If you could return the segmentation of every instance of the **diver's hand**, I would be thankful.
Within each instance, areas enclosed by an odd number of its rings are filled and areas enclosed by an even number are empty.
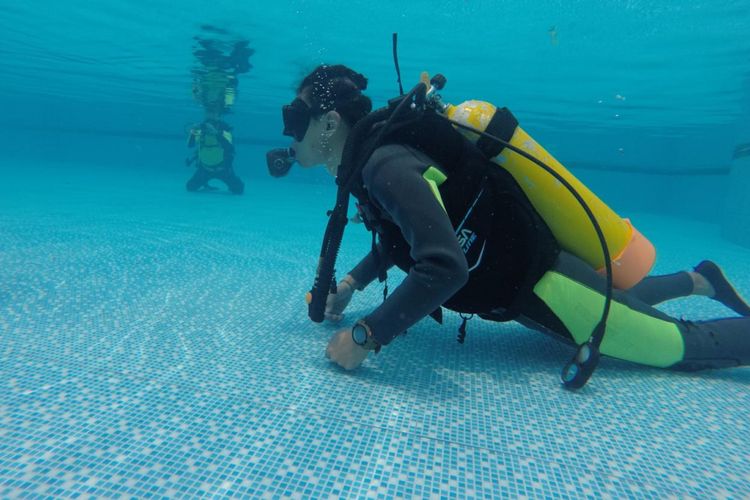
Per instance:
[[[342,368],[346,370],[352,370],[360,366],[369,353],[368,350],[354,343],[352,337],[351,328],[347,328],[336,333],[329,342],[325,353],[326,357],[337,364]]]
[[[343,312],[350,302],[357,284],[351,276],[352,275],[348,275],[338,283],[336,294],[329,293],[326,302],[326,307],[324,315],[327,320],[334,322],[338,322],[342,320],[344,316]]]

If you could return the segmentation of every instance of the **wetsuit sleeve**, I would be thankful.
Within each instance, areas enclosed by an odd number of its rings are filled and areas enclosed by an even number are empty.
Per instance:
[[[429,159],[417,155],[404,146],[388,146],[377,149],[363,170],[363,180],[372,199],[399,228],[410,248],[410,255],[415,263],[404,280],[382,304],[365,318],[378,342],[384,345],[439,307],[459,290],[468,281],[468,267],[449,218],[422,175],[429,165]]]
[[[361,260],[349,273],[354,279],[357,284],[359,290],[362,290],[378,277],[378,261],[371,251],[370,253]],[[380,258],[386,260],[385,264],[386,270],[390,269],[393,265],[393,264],[382,251],[382,247],[379,243],[377,247],[381,250],[379,254]]]

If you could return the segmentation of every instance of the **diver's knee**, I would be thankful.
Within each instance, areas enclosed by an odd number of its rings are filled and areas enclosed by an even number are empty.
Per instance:
[[[244,192],[244,183],[240,180],[238,179],[230,185],[229,188],[231,193],[238,195],[242,195]]]

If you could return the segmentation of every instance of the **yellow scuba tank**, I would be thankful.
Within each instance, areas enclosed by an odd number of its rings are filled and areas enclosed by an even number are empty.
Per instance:
[[[530,160],[506,147],[490,160],[511,173],[540,215],[545,221],[562,248],[584,260],[601,273],[605,273],[605,264],[600,242],[590,220],[576,198],[558,180]],[[628,220],[620,217],[582,183],[530,136],[512,118],[510,125],[515,127],[506,136],[510,144],[525,151],[550,167],[571,184],[590,208],[602,230],[612,258],[613,282],[616,288],[627,289],[635,285],[650,272],[655,260],[655,248]],[[439,103],[438,110],[452,120],[480,131],[484,133],[499,110],[493,105],[485,101],[470,100],[457,105]],[[482,136],[473,132],[460,129],[463,134],[476,145]],[[509,117],[513,116],[506,110],[502,110]]]

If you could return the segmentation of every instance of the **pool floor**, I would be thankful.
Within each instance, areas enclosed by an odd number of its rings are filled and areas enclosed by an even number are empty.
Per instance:
[[[458,315],[447,314],[443,327],[425,319],[351,375],[336,368],[323,357],[326,343],[338,326],[309,322],[303,296],[310,286],[333,188],[283,179],[249,178],[243,198],[218,192],[191,194],[184,191],[187,169],[150,175],[141,170],[108,171],[87,166],[49,164],[19,169],[0,164],[4,180],[0,187],[0,497],[322,497],[547,498],[750,497],[750,368],[686,374],[642,367],[605,358],[586,389],[574,394],[561,389],[557,377],[573,350],[515,323],[469,322],[466,344],[457,344]],[[657,273],[688,269],[707,256],[720,263],[745,295],[750,295],[750,251],[720,239],[718,226],[645,214],[628,214],[659,248]],[[729,315],[730,311],[704,297],[665,303],[662,310],[689,320]],[[369,235],[360,227],[349,227],[339,267],[345,271],[369,250]],[[343,327],[381,301],[381,285],[375,284],[354,298]]]

